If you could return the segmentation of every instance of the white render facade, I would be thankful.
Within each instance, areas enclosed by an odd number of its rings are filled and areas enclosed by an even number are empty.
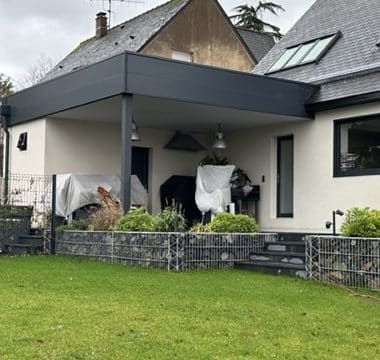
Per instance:
[[[332,211],[339,208],[344,211],[355,206],[379,207],[380,201],[380,175],[333,177],[334,120],[376,114],[380,113],[380,101],[367,104],[332,110],[317,113],[314,120],[286,123],[233,130],[226,133],[228,147],[224,152],[232,164],[246,171],[254,184],[260,185],[261,191],[258,220],[263,231],[286,232],[326,233],[325,222],[330,219]],[[25,123],[11,128],[10,161],[10,173],[44,174],[46,175],[68,173],[94,175],[120,173],[120,126],[116,124],[48,118]],[[163,149],[173,135],[173,130],[152,128],[140,128],[141,142],[134,143],[134,146],[149,148],[149,180],[150,208],[154,213],[160,210],[160,186],[172,175],[195,176],[198,162],[209,152],[192,152]],[[292,217],[277,217],[277,137],[294,135],[294,212]],[[28,131],[28,151],[19,152],[14,142],[23,131]],[[199,133],[194,135],[207,149],[212,141],[213,133]]]

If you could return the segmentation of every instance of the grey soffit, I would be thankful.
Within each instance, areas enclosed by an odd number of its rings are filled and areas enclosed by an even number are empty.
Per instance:
[[[267,34],[255,31],[238,28],[236,28],[241,37],[257,61],[260,61],[275,44],[273,37]]]
[[[296,117],[304,119],[312,118],[311,114],[306,111],[305,104],[319,87],[314,85],[205,66],[182,62],[134,53],[124,53],[81,69],[39,84],[14,94],[6,98],[7,103],[11,108],[9,123],[12,125],[40,118],[117,95],[124,94],[132,94],[199,104],[203,104],[263,113]]]
[[[100,39],[93,37],[83,42],[50,71],[43,80],[48,80],[81,68],[94,63],[101,61],[126,51],[137,52],[141,49],[188,4],[192,0],[171,0],[136,17],[110,29],[107,35]]]
[[[313,101],[318,102],[329,101],[340,98],[356,96],[366,93],[379,91],[378,76],[378,71],[373,70],[380,61],[380,48],[376,45],[380,36],[379,20],[380,16],[380,0],[317,0],[304,15],[281,40],[267,54],[256,67],[253,72],[257,74],[265,74],[271,66],[281,55],[285,49],[311,40],[320,37],[328,36],[329,34],[341,32],[342,36],[317,63],[303,65],[296,68],[286,69],[275,73],[269,76],[278,78],[289,79],[308,83],[315,82],[321,85],[320,92],[317,93]],[[357,69],[365,69],[372,67],[372,71],[363,71],[359,73]],[[333,78],[339,73],[339,79]],[[345,84],[351,83],[352,87]]]

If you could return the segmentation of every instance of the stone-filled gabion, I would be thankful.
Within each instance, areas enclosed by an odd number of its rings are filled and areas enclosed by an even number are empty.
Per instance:
[[[277,235],[269,234],[203,234],[181,233],[134,233],[112,232],[92,232],[66,231],[58,236],[56,244],[56,252],[63,255],[78,256],[124,264],[172,270],[183,270],[213,268],[232,268],[236,261],[248,261],[250,252],[262,250],[266,239],[271,241]]]
[[[340,284],[355,287],[364,287],[377,290],[380,290],[380,239],[339,237],[327,236],[308,236],[306,242],[306,266],[309,277],[317,280]]]

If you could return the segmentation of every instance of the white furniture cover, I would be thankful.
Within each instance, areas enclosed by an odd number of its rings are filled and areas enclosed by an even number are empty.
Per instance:
[[[66,218],[76,211],[84,206],[94,204],[101,204],[97,194],[97,188],[102,187],[112,195],[116,200],[120,200],[120,189],[121,185],[120,177],[116,175],[111,176],[103,175],[84,175],[65,174],[61,175],[57,175],[56,204],[56,215]],[[132,175],[131,180],[131,205],[140,205],[147,208],[148,204],[148,193],[137,176]],[[45,206],[51,210],[51,192],[46,191],[46,195],[44,199]]]
[[[203,166],[199,166],[197,171],[196,190],[195,198],[198,209],[203,213],[210,211],[214,214],[220,213],[226,210],[227,205],[231,203],[231,194],[230,179],[236,166],[232,165],[222,166],[207,165]]]

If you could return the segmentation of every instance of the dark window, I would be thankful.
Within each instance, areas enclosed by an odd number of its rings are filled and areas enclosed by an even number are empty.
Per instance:
[[[293,136],[287,136],[278,138],[277,147],[277,217],[293,217],[294,197],[294,140]]]
[[[380,115],[363,117],[346,120],[339,120],[335,122],[334,161],[334,176],[348,176],[363,175],[380,174]]]
[[[311,63],[319,61],[341,35],[340,31],[339,33],[316,39],[287,48],[277,60],[270,68],[267,73],[275,72],[302,65]]]
[[[18,140],[17,147],[20,151],[26,151],[27,149],[27,141],[28,135],[25,131],[25,133],[21,133]]]

